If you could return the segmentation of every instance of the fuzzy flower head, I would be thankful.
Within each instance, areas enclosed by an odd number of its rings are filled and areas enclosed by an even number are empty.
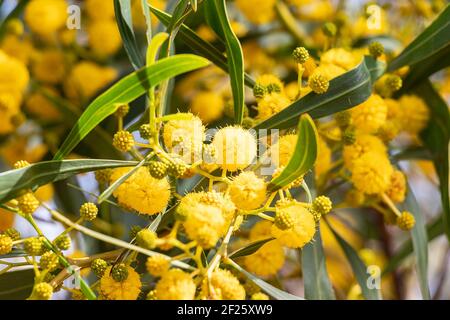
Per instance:
[[[213,122],[221,118],[223,114],[225,108],[225,104],[223,99],[221,95],[212,91],[205,91],[196,94],[193,99],[191,103],[191,111],[201,119],[204,123],[208,124]]]
[[[289,99],[284,93],[276,93],[267,94],[262,98],[258,100],[257,111],[258,109],[258,114],[257,118],[260,120],[265,120],[278,113],[284,109],[291,103]]]
[[[127,271],[128,275],[125,280],[121,281],[116,281],[113,277],[111,271],[112,267],[108,267],[100,281],[100,291],[102,296],[107,300],[136,300],[140,294],[141,288],[141,282],[139,274],[131,267],[127,266]]]
[[[268,23],[274,20],[275,16],[275,6],[276,0],[266,0],[262,1],[258,0],[237,0],[236,5],[238,8],[250,22],[258,25]]]
[[[93,21],[88,24],[87,31],[89,43],[90,47],[95,55],[102,57],[105,57],[113,55],[121,48],[122,44],[122,40],[115,20],[109,20]]]
[[[217,164],[223,169],[233,172],[244,169],[251,164],[257,155],[257,142],[255,136],[249,131],[237,126],[228,126],[218,131],[215,136],[212,143],[216,149],[217,153]]]
[[[146,168],[141,167],[130,177],[115,190],[113,194],[118,200],[120,204],[127,208],[134,210],[141,214],[153,215],[163,210],[167,205],[170,198],[170,185],[166,178],[159,180],[152,177]],[[131,170],[131,168],[120,168],[113,171],[110,178],[111,183],[112,183]]]
[[[333,64],[342,68],[346,70],[349,70],[355,67],[359,62],[352,53],[342,48],[334,48],[325,52],[321,57],[321,63]]]
[[[67,17],[67,8],[68,4],[63,0],[31,0],[25,8],[25,15],[24,17],[25,21],[32,31],[37,34],[43,36],[50,36],[65,25]]]
[[[393,170],[393,169],[386,154],[382,154],[373,151],[366,153],[356,160],[355,160],[353,164],[351,180],[356,188],[363,193],[370,195],[380,194],[386,191],[389,187]]]
[[[358,131],[366,133],[373,133],[378,131],[383,125],[386,122],[388,109],[387,105],[381,97],[373,93],[368,100],[357,106],[351,109],[352,122]]]
[[[414,95],[405,95],[400,98],[399,102],[402,113],[402,126],[405,131],[409,133],[414,135],[420,133],[427,126],[430,116],[430,112],[428,108],[422,99]]]
[[[359,158],[366,153],[372,151],[382,154],[386,154],[387,149],[383,142],[377,137],[373,135],[365,134],[356,135],[356,139],[353,144],[344,146],[343,153],[344,164],[346,168],[351,169],[353,166],[353,162]]]
[[[402,171],[396,170],[392,173],[390,180],[390,185],[388,189],[386,191],[386,195],[395,203],[401,203],[405,200],[406,190],[406,178]]]
[[[229,193],[232,201],[233,201],[237,208],[245,210],[250,210],[258,208],[262,205],[266,198],[266,184],[264,180],[256,176],[254,172],[248,171],[250,172],[243,172],[232,181],[229,187]]]
[[[210,281],[211,296],[215,299],[224,300],[244,300],[246,295],[244,288],[239,281],[230,271],[222,269],[217,269],[212,273]],[[206,282],[203,284],[207,286],[209,284]],[[205,290],[205,288],[202,289]]]
[[[155,292],[157,300],[193,300],[195,296],[196,286],[193,280],[189,274],[179,269],[171,269],[163,275],[161,279],[158,282],[155,288],[156,292]]]

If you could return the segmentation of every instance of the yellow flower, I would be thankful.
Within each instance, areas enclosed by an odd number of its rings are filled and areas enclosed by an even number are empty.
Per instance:
[[[356,188],[360,191],[366,194],[380,194],[386,191],[389,187],[393,170],[393,169],[386,154],[379,153],[379,152],[372,151],[364,154],[353,162],[352,174],[351,179]]]
[[[20,113],[20,106],[22,99],[21,93],[17,90],[12,88],[8,89],[1,89],[1,83],[0,86],[0,134],[7,134],[15,130],[17,125],[15,119]]]
[[[270,151],[272,162],[278,167],[282,166],[286,166],[289,162],[295,149],[297,142],[297,134],[288,134],[286,135],[280,136],[278,140],[275,144],[271,146]]]
[[[132,209],[142,214],[152,215],[160,212],[166,207],[170,198],[170,185],[166,178],[159,180],[156,179],[151,176],[147,168],[141,167],[115,190],[113,194],[124,207]],[[131,170],[131,168],[121,168],[113,170],[110,179],[112,183]]]
[[[169,270],[170,264],[170,260],[165,257],[161,255],[157,255],[149,257],[148,256],[146,263],[146,268],[147,270],[151,275],[159,277]]]
[[[88,26],[87,31],[89,40],[89,44],[94,53],[102,57],[106,57],[115,54],[119,49],[122,45],[122,40],[118,29],[115,20],[111,19],[112,20],[104,20],[91,22]]]
[[[238,177],[234,178],[229,187],[229,193],[232,201],[233,201],[237,208],[244,210],[250,210],[258,208],[262,205],[266,198],[266,184],[264,180],[256,176],[254,172],[251,171],[247,172],[242,172]]]
[[[293,227],[289,229],[283,230],[274,225],[272,227],[272,235],[283,245],[290,248],[301,248],[313,239],[316,229],[316,224],[312,214],[299,203],[295,201],[292,201],[276,210],[282,210],[290,215],[293,221]]]
[[[318,145],[318,154],[315,166],[315,174],[316,178],[318,178],[328,171],[330,169],[332,161],[331,155],[331,150],[325,141],[319,136],[318,141],[317,139]]]
[[[239,282],[239,281],[230,271],[222,269],[217,269],[211,274],[210,285],[212,290],[211,295],[214,299],[227,300],[244,300],[246,295],[244,288]],[[207,285],[207,281],[205,284]]]
[[[158,282],[155,288],[156,290],[156,298],[160,300],[193,300],[195,296],[196,286],[190,275],[179,269],[171,269],[162,276],[162,277]]]
[[[42,36],[49,36],[65,25],[67,17],[67,3],[63,0],[32,0],[26,5],[24,17],[25,21],[33,32]]]
[[[221,118],[223,114],[225,106],[223,99],[220,95],[214,92],[210,91],[203,91],[205,92],[200,92],[195,95],[191,103],[191,109],[192,113],[196,114],[204,123],[211,123]]]
[[[85,3],[85,9],[90,18],[97,20],[103,20],[114,19],[115,17],[114,4],[112,1],[96,0],[86,0]]]
[[[269,118],[275,114],[286,108],[291,103],[289,99],[285,94],[281,93],[272,93],[270,94],[266,94],[262,99],[258,99],[258,103],[257,107],[258,111],[257,119],[264,120]]]
[[[414,95],[403,95],[399,101],[400,107],[402,111],[402,126],[405,131],[411,134],[417,134],[421,132],[427,125],[430,117],[430,112],[427,106],[422,99]]]
[[[346,50],[342,48],[334,48],[329,50],[322,54],[321,59],[321,63],[327,64],[331,64],[342,68],[345,70],[349,70],[355,67],[359,62],[351,52]]]
[[[63,53],[59,51],[55,50],[46,50],[37,55],[37,58],[34,62],[32,68],[33,74],[37,80],[50,84],[57,84],[63,80],[66,71],[65,60]]]
[[[356,140],[354,144],[344,146],[343,150],[343,154],[344,164],[346,168],[351,169],[355,160],[359,158],[366,153],[371,151],[376,152],[382,154],[386,154],[387,149],[383,142],[377,137],[372,135],[366,134],[356,135]]]
[[[298,7],[299,13],[300,18],[306,20],[321,22],[322,21],[327,21],[331,19],[334,12],[333,4],[328,0],[316,0],[306,4],[303,4]]]
[[[351,109],[351,115],[353,123],[357,130],[361,132],[368,133],[374,133],[386,122],[388,109],[386,104],[382,98],[376,94],[372,94],[369,99],[356,107]]]
[[[52,101],[51,101],[43,94],[39,92],[34,92],[26,99],[25,104],[26,110],[31,114],[41,119],[54,120],[61,118],[61,114],[55,106]],[[49,92],[55,96],[59,96],[58,95],[57,91],[52,88],[46,88]]]
[[[405,200],[406,188],[406,180],[405,176],[402,171],[396,170],[392,173],[390,180],[390,185],[388,189],[386,190],[386,194],[392,201],[396,203],[400,203],[404,201]]]
[[[113,279],[111,275],[111,268],[113,267],[108,267],[100,281],[100,291],[103,297],[108,300],[136,300],[140,294],[141,288],[141,282],[139,274],[132,268],[128,266],[127,268],[128,272],[128,277],[123,281],[119,282]]]
[[[0,49],[10,56],[14,57],[22,62],[22,63],[27,64],[33,51],[33,46],[29,38],[25,38],[23,39],[15,35],[5,35],[1,42]]]
[[[219,130],[215,135],[212,143],[216,149],[217,153],[217,163],[222,169],[234,172],[235,171],[243,169],[250,165],[257,155],[257,142],[255,136],[249,131],[237,126],[229,126]]]
[[[274,7],[277,0],[236,0],[236,5],[239,9],[249,21],[255,24],[263,24],[271,22],[275,17],[275,9]]]
[[[25,90],[28,84],[29,80],[29,74],[27,69],[24,63],[17,59],[8,55],[2,51],[0,51],[0,91],[3,91],[4,88],[10,88],[15,89],[21,92]]]

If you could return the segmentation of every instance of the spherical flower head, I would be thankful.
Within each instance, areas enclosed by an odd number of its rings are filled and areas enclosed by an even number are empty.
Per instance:
[[[323,94],[327,92],[329,88],[329,80],[322,74],[318,72],[314,72],[309,78],[308,83],[309,87],[317,94]]]
[[[150,250],[156,247],[156,241],[158,238],[157,234],[153,231],[148,229],[143,229],[136,234],[136,240],[138,245],[142,247]]]
[[[45,249],[41,239],[37,238],[29,238],[24,241],[24,249],[26,253],[32,256],[38,256],[42,255],[45,251]]]
[[[198,116],[204,123],[209,124],[221,118],[224,112],[225,107],[225,103],[221,95],[215,92],[211,91],[203,91],[205,92],[200,92],[195,95],[191,102],[191,109],[192,113]]]
[[[71,238],[67,235],[60,235],[62,236],[58,236],[54,241],[54,245],[55,244],[57,248],[64,251],[69,249],[71,245]]]
[[[57,255],[53,252],[49,251],[42,255],[39,264],[40,262],[40,268],[43,270],[48,270],[49,272],[53,271],[58,268],[59,264],[59,259]]]
[[[220,238],[220,236],[218,232],[210,227],[206,225],[201,227],[200,227],[196,233],[196,240],[198,245],[204,249],[210,249],[216,246]]]
[[[244,169],[250,165],[257,156],[257,142],[255,136],[249,131],[237,126],[229,126],[219,130],[215,135],[212,143],[217,151],[217,164],[223,169],[233,172]]]
[[[118,200],[119,203],[125,207],[136,211],[141,214],[153,215],[159,213],[167,206],[170,198],[170,185],[166,178],[159,180],[152,177],[148,169],[144,167],[141,167],[115,190],[113,194]],[[131,168],[121,168],[113,170],[111,177],[111,183],[112,183],[131,170]]]
[[[152,130],[150,125],[149,124],[145,124],[141,126],[140,125],[139,132],[142,139],[149,140],[152,136]]]
[[[266,95],[262,98],[258,100],[257,108],[258,112],[257,119],[260,120],[265,120],[278,113],[290,105],[290,99],[282,93],[273,93]]]
[[[337,31],[337,27],[334,23],[330,22],[326,22],[322,27],[322,31],[324,34],[326,36],[330,38],[334,37],[336,35]]]
[[[118,282],[122,282],[128,279],[128,266],[123,263],[120,263],[120,264],[113,266],[111,270],[111,275],[114,280]]]
[[[0,50],[0,83],[10,84],[9,92],[13,94],[10,98],[15,98],[12,100],[20,100],[22,92],[27,88],[30,78],[29,72],[26,66],[22,61],[7,54],[4,51]],[[17,103],[13,104],[18,107]],[[8,105],[9,103],[5,104]]]
[[[159,180],[165,178],[167,175],[168,167],[169,167],[166,163],[159,161],[151,161],[148,166],[150,174],[152,177]]]
[[[25,21],[31,30],[35,33],[42,36],[49,36],[65,25],[67,17],[67,3],[63,0],[32,0],[26,5],[24,16]]]
[[[158,282],[155,287],[156,293],[156,298],[159,300],[193,300],[195,296],[196,286],[191,276],[183,271],[179,269],[171,269],[164,274]]]
[[[98,20],[104,20],[113,19],[115,16],[114,7],[113,3],[107,2],[109,1],[97,0],[86,0],[85,3],[85,8],[86,12],[91,19]]]
[[[316,224],[313,215],[299,203],[293,200],[290,204],[284,205],[281,209],[288,213],[295,223],[292,228],[286,230],[282,230],[275,225],[272,226],[272,235],[283,245],[290,248],[302,248],[306,244],[310,242],[314,236],[316,229]]]
[[[312,210],[313,210],[319,213],[323,216],[324,215],[328,214],[332,209],[332,202],[328,197],[324,196],[318,196],[314,201],[312,205]]]
[[[385,80],[385,84],[388,89],[392,92],[393,92],[397,91],[401,89],[403,83],[401,78],[397,75],[395,75],[391,74],[393,75],[388,75]]]
[[[218,230],[222,233],[226,226],[226,222],[224,218],[220,209],[212,205],[208,205],[200,203],[190,205],[189,214],[185,222],[183,222],[187,237],[192,240],[197,240],[204,245],[211,246],[213,241],[205,241],[205,228],[208,228],[210,230]],[[217,233],[216,233],[217,241],[219,236]]]
[[[375,136],[367,134],[357,134],[355,140],[354,144],[344,146],[343,152],[343,156],[344,162],[345,167],[351,170],[354,161],[359,158],[366,153],[372,151],[382,154],[386,154],[387,150],[385,145],[382,140]]]
[[[16,162],[15,162],[13,166],[14,169],[21,169],[29,166],[31,164],[28,161],[24,160],[20,160]]]
[[[86,203],[85,203],[81,206],[79,211],[81,218],[82,218],[87,221],[91,221],[96,219],[98,213],[98,209],[96,205],[94,203],[88,202]]]
[[[122,118],[126,116],[129,112],[130,108],[128,104],[122,104],[124,105],[120,105],[115,113],[116,116],[120,118]]]
[[[131,267],[127,266],[127,271],[128,275],[126,280],[119,282],[113,279],[111,272],[112,267],[108,267],[100,281],[100,290],[102,297],[108,300],[136,300],[140,294],[141,288],[141,282],[139,274]]]
[[[280,79],[276,76],[272,74],[264,74],[260,76],[256,79],[257,86],[258,85],[266,88],[268,94],[275,93],[280,93],[283,91],[284,85]]]
[[[5,255],[11,252],[13,245],[13,241],[10,236],[4,235],[0,235],[0,255]]]
[[[216,269],[211,275],[210,281],[209,283],[213,292],[211,292],[211,296],[223,300],[244,300],[246,295],[244,288],[240,283],[238,279],[228,270],[220,269]]]
[[[285,166],[288,164],[292,156],[296,146],[298,137],[296,134],[288,134],[286,135],[280,136],[277,142],[271,146],[270,150],[271,160],[277,167]]]
[[[243,263],[246,270],[255,274],[263,277],[276,275],[280,271],[283,266],[285,262],[285,256],[283,248],[279,241],[275,240],[266,243],[254,253],[243,258]],[[252,242],[269,238],[271,237],[270,231],[273,224],[267,221],[262,221],[267,223],[269,233],[265,237],[257,239],[251,239]]]
[[[53,292],[53,288],[50,284],[45,282],[41,282],[41,283],[36,284],[33,289],[32,295],[31,295],[30,299],[37,300],[49,300],[52,298]]]
[[[113,55],[120,49],[122,45],[120,33],[116,23],[112,18],[108,20],[94,21],[90,21],[87,26],[86,30],[87,32],[89,45],[94,54],[100,57],[104,57],[108,56]]]
[[[293,228],[295,224],[294,218],[291,215],[291,210],[285,210],[282,208],[277,207],[274,221],[274,225],[279,229],[284,231]]]
[[[21,237],[21,235],[19,231],[14,228],[9,228],[4,231],[4,235],[9,237],[14,241],[16,241],[20,239]]]
[[[184,160],[179,158],[174,155],[168,165],[167,171],[169,175],[174,177],[177,178],[182,178],[188,171],[188,165],[183,161]]]
[[[371,42],[369,46],[369,53],[375,58],[377,58],[384,54],[384,47],[380,42],[376,41],[372,42]]]
[[[108,267],[108,263],[105,260],[98,258],[91,262],[91,269],[97,277],[101,278],[104,274]]]
[[[129,132],[124,130],[121,130],[116,133],[113,138],[113,146],[119,150],[123,152],[127,152],[131,150],[135,143],[133,135]]]
[[[353,164],[351,180],[357,189],[365,194],[372,195],[377,195],[383,193],[389,188],[391,176],[393,172],[393,169],[386,155],[372,151],[366,153],[356,160],[355,160]]]
[[[148,272],[152,275],[156,277],[160,277],[168,271],[170,266],[170,260],[165,257],[161,255],[153,255],[155,256],[148,257],[146,263],[146,268]]]
[[[253,88],[253,94],[255,98],[260,99],[267,95],[268,94],[268,90],[266,86],[256,83],[254,87]]]
[[[236,0],[236,5],[240,12],[252,23],[259,25],[268,23],[274,20],[275,16],[276,16],[274,7],[276,2],[275,0],[267,0],[263,1],[257,0]]]
[[[358,131],[365,133],[373,133],[377,132],[380,127],[386,122],[388,109],[386,104],[382,98],[376,94],[372,94],[369,99],[364,102],[356,107],[351,109],[352,119],[353,124]]]
[[[401,203],[405,200],[406,190],[406,180],[405,176],[402,171],[396,170],[391,174],[390,184],[389,188],[386,191],[386,195],[395,203]]]
[[[229,194],[231,199],[238,209],[245,210],[250,210],[258,208],[262,205],[266,198],[267,189],[266,182],[262,179],[257,177],[255,173],[251,171],[247,172],[243,172],[235,178],[233,180],[229,186]]]
[[[251,300],[268,300],[270,299],[269,296],[261,292],[257,293],[256,293],[251,296]]]
[[[102,169],[104,170],[99,170],[95,172],[95,179],[96,179],[98,183],[103,183],[105,184],[109,182],[112,171],[111,169]]]
[[[61,51],[52,49],[48,49],[38,54],[33,64],[32,70],[34,77],[38,80],[47,84],[55,85],[60,83],[63,80],[66,73],[66,57]]]
[[[213,190],[213,191],[201,193],[200,202],[204,204],[211,205],[221,210],[223,216],[227,223],[230,223],[233,218],[235,217],[236,207],[231,198],[227,193],[217,192]]]
[[[293,57],[296,62],[300,64],[304,64],[310,57],[309,52],[305,47],[297,47],[293,52]]]
[[[410,212],[406,211],[403,211],[400,216],[397,217],[397,221],[396,222],[398,227],[403,230],[406,231],[408,231],[414,228],[416,222],[414,217]]]
[[[18,202],[18,207],[21,212],[27,215],[30,215],[34,213],[38,208],[40,204],[33,193],[29,192],[17,198]]]
[[[355,67],[359,63],[359,59],[356,59],[354,55],[350,52],[342,48],[334,48],[327,51],[321,55],[321,64],[332,64],[340,67],[346,70],[349,70]]]
[[[405,131],[413,135],[420,133],[428,124],[430,117],[430,112],[427,106],[424,101],[420,98],[414,95],[403,95],[399,100],[400,105],[402,112],[402,126]]]

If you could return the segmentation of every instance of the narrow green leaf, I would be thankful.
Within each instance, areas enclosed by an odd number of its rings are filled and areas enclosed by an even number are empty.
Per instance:
[[[34,284],[34,278],[35,274],[33,269],[27,269],[18,271],[8,272],[0,276],[0,300],[23,300],[27,299],[30,295],[32,291]]]
[[[124,47],[126,52],[133,67],[137,70],[145,65],[144,60],[142,56],[134,34],[133,27],[131,11],[131,0],[114,0],[114,6],[116,19],[119,31],[122,38]]]
[[[152,40],[147,50],[146,61],[146,65],[149,66],[155,63],[156,61],[158,52],[161,47],[165,41],[169,38],[169,34],[163,32],[155,35]]]
[[[210,62],[203,58],[192,55],[178,55],[165,58],[152,65],[136,71],[120,80],[108,90],[92,102],[84,112],[58,151],[54,158],[56,160],[62,159],[69,154],[82,139],[106,118],[114,113],[120,105],[129,103],[145,93],[151,88],[163,81],[183,73],[207,66]]]
[[[297,125],[297,119],[303,114],[307,113],[314,119],[325,117],[361,104],[369,98],[372,92],[372,85],[384,71],[385,67],[384,63],[377,61],[367,55],[362,62],[357,67],[338,77],[330,81],[330,85],[329,90],[325,93],[320,95],[315,93],[311,93],[296,101],[285,109],[257,125],[254,129],[271,129],[275,128],[282,129],[293,127]]]
[[[43,185],[56,181],[62,180],[79,173],[89,172],[103,169],[133,166],[137,165],[136,161],[101,160],[91,159],[83,159],[81,160],[47,161],[34,164],[21,169],[7,171],[0,173],[0,203],[4,203],[16,197],[25,190],[31,189],[35,189]]]
[[[298,126],[298,137],[296,146],[292,156],[288,164],[278,177],[274,178],[269,184],[268,189],[271,193],[287,186],[300,177],[305,175],[315,164],[317,157],[317,145],[318,135],[315,124],[310,116],[306,114],[301,116]]]
[[[231,266],[243,274],[255,283],[259,287],[270,296],[278,300],[304,300],[303,298],[296,296],[281,290],[271,285],[245,270],[240,266],[232,260],[228,260]]]
[[[246,246],[235,251],[229,255],[229,259],[234,259],[250,255],[258,251],[262,246],[271,241],[275,239],[273,238],[269,238],[267,239],[259,240],[251,243]]]
[[[225,55],[214,46],[210,43],[204,40],[197,35],[194,31],[184,24],[182,24],[178,33],[178,39],[188,46],[195,53],[206,58],[224,71],[228,72],[227,59]],[[150,6],[151,10],[155,15],[164,25],[169,26],[171,19],[171,15],[154,7]],[[245,84],[252,88],[255,84],[255,80],[249,75],[245,72]]]
[[[362,293],[365,299],[372,300],[381,300],[381,293],[379,289],[374,286],[374,288],[369,288],[369,279],[370,275],[367,271],[367,267],[361,259],[357,253],[350,244],[349,244],[335,231],[331,225],[327,222],[328,227],[329,227],[346,256],[350,264],[356,279],[358,283],[361,288]]]
[[[412,65],[419,64],[429,59],[440,51],[448,49],[450,45],[450,5],[448,5],[437,18],[413,41],[408,45],[400,55],[391,62],[388,68],[389,72],[395,70],[407,65]]]
[[[235,123],[240,124],[243,122],[245,98],[244,91],[244,59],[241,45],[231,26],[226,7],[225,0],[209,0],[204,3],[205,9],[208,14],[206,16],[209,24],[218,36],[225,40],[228,63],[228,67],[233,95],[234,108],[235,114]]]

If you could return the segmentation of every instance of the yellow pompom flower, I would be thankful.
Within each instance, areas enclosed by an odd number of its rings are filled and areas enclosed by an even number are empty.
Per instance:
[[[289,98],[285,94],[281,93],[275,93],[267,94],[262,98],[258,100],[257,108],[258,112],[257,119],[261,120],[265,120],[289,106],[291,102]]]
[[[191,111],[200,118],[203,122],[208,124],[213,122],[221,118],[224,112],[225,104],[222,97],[218,94],[214,92],[210,91],[203,91],[205,92],[200,92],[195,95],[191,102]]]
[[[289,134],[280,136],[278,140],[275,144],[271,146],[270,151],[271,159],[274,164],[279,167],[282,166],[286,166],[289,162],[292,156],[296,146],[298,138],[296,134]]]
[[[322,54],[321,59],[321,63],[332,64],[340,67],[346,70],[349,70],[355,67],[359,62],[352,53],[342,48],[334,48],[329,50]]]
[[[90,47],[95,54],[102,57],[107,57],[115,54],[119,50],[122,45],[122,40],[118,29],[115,20],[111,19],[112,20],[104,20],[91,22],[88,26],[87,31],[89,42]]]
[[[236,5],[237,7],[249,21],[255,24],[263,24],[271,22],[275,17],[275,10],[274,5],[275,7],[276,0],[236,0]]]
[[[13,241],[10,237],[6,235],[0,234],[0,255],[5,255],[11,252],[13,245]]]
[[[266,198],[266,191],[267,193],[266,182],[262,179],[257,177],[254,172],[251,171],[247,172],[243,172],[233,180],[229,186],[229,194],[232,200],[238,209],[246,210],[250,210],[258,208],[262,205]]]
[[[16,117],[20,114],[20,106],[22,99],[21,93],[15,89],[9,89],[9,88],[4,91],[3,92],[0,86],[0,134],[7,134],[15,130],[17,126],[15,121]],[[5,148],[5,150],[11,151],[10,150]]]
[[[318,141],[317,139],[318,145],[318,154],[315,166],[315,174],[316,178],[320,177],[330,169],[332,161],[332,156],[330,147],[327,144],[324,140],[324,139],[319,136]]]
[[[219,130],[215,135],[212,143],[216,149],[217,153],[217,164],[223,169],[233,172],[244,169],[251,164],[257,155],[257,142],[255,136],[249,131],[237,126],[229,126]]]
[[[28,38],[24,38],[11,34],[6,34],[2,40],[0,47],[1,50],[10,56],[14,57],[19,60],[24,64],[28,64],[28,63],[33,52],[33,46],[31,40]]]
[[[289,215],[293,222],[293,227],[285,230],[281,230],[275,225],[272,226],[272,235],[283,245],[290,248],[301,248],[313,239],[316,229],[316,224],[313,215],[299,203],[295,201],[290,202],[279,207],[277,207],[277,211],[282,210]]]
[[[113,279],[111,272],[112,267],[108,267],[100,281],[100,290],[102,297],[108,300],[136,300],[140,294],[141,288],[141,282],[139,274],[131,267],[127,266],[128,276],[124,281],[119,282]]]
[[[25,21],[32,31],[37,34],[43,36],[48,36],[60,29],[65,25],[67,17],[67,7],[68,5],[65,0],[32,0],[26,5],[24,16]]]
[[[387,155],[372,151],[366,153],[353,162],[352,174],[351,179],[355,187],[360,191],[366,194],[380,194],[386,191],[389,187],[393,170],[388,158]]]
[[[382,98],[376,94],[372,94],[369,99],[356,107],[351,109],[351,114],[352,122],[358,131],[366,133],[374,133],[386,122],[388,109],[386,104]]]
[[[23,92],[26,88],[28,84],[30,76],[28,71],[24,63],[17,59],[8,55],[2,51],[0,51],[0,91],[11,88],[15,89],[20,92]]]
[[[195,296],[196,286],[193,280],[190,275],[179,269],[171,269],[163,275],[161,279],[158,282],[155,288],[156,292],[156,298],[159,300],[193,300]]]
[[[31,114],[41,119],[51,120],[55,120],[61,118],[61,114],[51,101],[43,94],[39,92],[34,92],[26,99],[25,104],[26,110]],[[50,88],[46,88],[49,92],[55,96],[58,96],[57,91]]]
[[[86,0],[85,3],[85,9],[88,15],[91,19],[100,20],[104,20],[113,19],[115,18],[114,3],[110,1],[98,0]]]
[[[315,68],[312,74],[313,75],[317,73],[317,74],[321,74],[329,80],[331,80],[345,73],[346,71],[345,69],[339,66],[329,63],[322,63],[316,68]]]
[[[386,195],[395,203],[401,203],[405,200],[406,188],[406,179],[404,173],[398,170],[395,170],[392,174],[390,180],[390,185],[388,189],[386,191]]]
[[[270,74],[263,74],[256,79],[256,84],[263,87],[267,89],[268,93],[272,93],[276,92],[279,93],[283,91],[284,87],[284,85],[280,79],[276,75]]]
[[[403,230],[406,231],[408,231],[414,228],[415,224],[416,223],[415,218],[411,213],[407,211],[403,211],[400,216],[397,217],[397,221],[396,222],[398,227]]]
[[[314,72],[309,78],[308,80],[308,84],[309,86],[312,90],[313,91],[318,94],[323,94],[327,92],[329,88],[329,79],[324,75],[318,72]]]
[[[130,177],[124,182],[114,191],[113,195],[117,198],[119,203],[125,207],[136,211],[141,214],[153,215],[163,210],[167,205],[170,198],[170,185],[166,178],[159,180],[152,177],[146,168],[141,167]],[[110,181],[112,183],[131,170],[131,168],[121,168],[113,170],[111,174]]]
[[[427,106],[422,99],[414,95],[403,95],[399,100],[400,107],[402,111],[402,126],[405,131],[411,134],[417,134],[421,132],[427,125],[430,117],[430,112]]]
[[[117,149],[123,152],[127,152],[131,150],[133,147],[135,143],[133,135],[129,132],[124,130],[121,130],[116,133],[113,138],[113,146]]]
[[[32,66],[33,76],[38,80],[50,84],[57,84],[62,81],[66,73],[66,64],[64,55],[61,51],[53,50],[47,50],[37,55],[37,56]]]
[[[246,295],[244,288],[239,281],[230,271],[222,269],[217,269],[211,274],[210,283],[209,283],[213,292],[211,292],[211,296],[216,299],[223,300],[244,300]]]
[[[329,0],[315,0],[307,4],[303,4],[298,7],[299,15],[302,20],[306,20],[320,22],[331,20],[334,13],[334,8],[332,4]]]
[[[356,135],[356,141],[352,145],[348,145],[344,146],[343,150],[343,154],[344,164],[346,168],[351,170],[354,161],[359,158],[366,153],[371,151],[376,152],[382,154],[386,154],[387,149],[383,142],[377,137],[372,135],[366,134]]]
[[[146,268],[149,273],[154,276],[159,277],[169,270],[170,264],[170,260],[165,257],[161,255],[157,255],[149,257],[148,256],[146,263]]]
[[[40,204],[39,202],[33,193],[34,192],[28,192],[18,198],[17,199],[18,203],[18,207],[21,212],[27,215],[30,215],[34,213],[38,208]]]

